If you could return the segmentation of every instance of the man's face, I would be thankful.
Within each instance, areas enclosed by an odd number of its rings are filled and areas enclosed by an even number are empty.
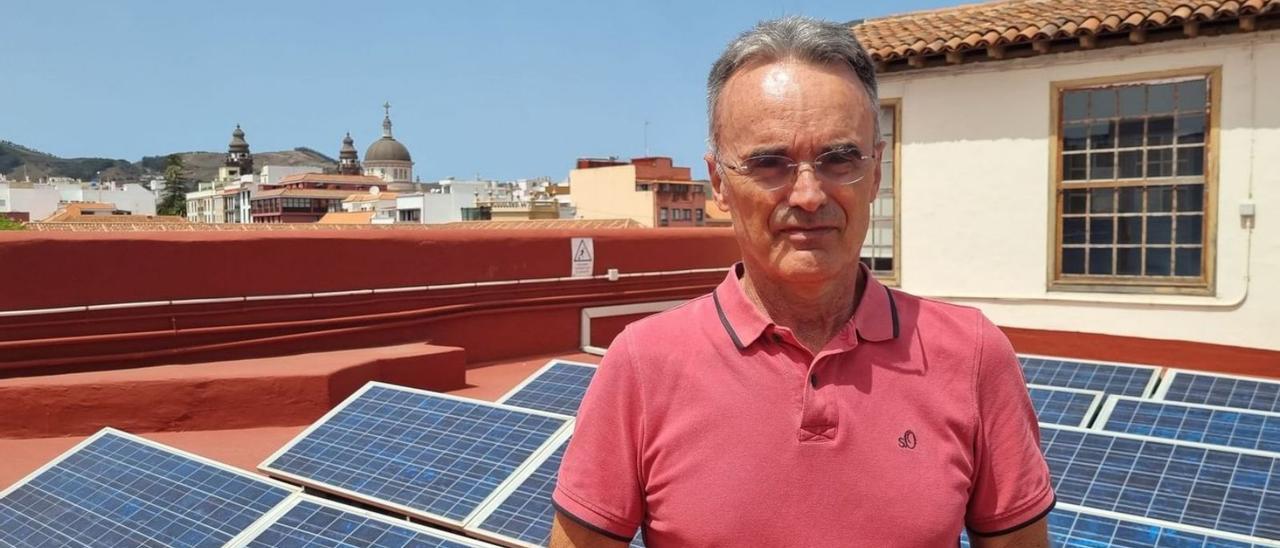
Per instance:
[[[797,162],[809,162],[825,152],[853,147],[870,158],[863,180],[849,185],[820,178],[809,165],[797,167],[797,174],[778,190],[767,190],[752,178],[720,166],[710,153],[706,157],[717,207],[732,214],[736,236],[748,266],[774,280],[797,282],[825,282],[853,271],[869,224],[869,206],[878,190],[880,180],[879,153],[882,147],[874,131],[877,107],[872,104],[853,71],[845,65],[814,65],[802,61],[786,60],[747,66],[734,74],[719,94],[714,130],[718,142],[719,160],[734,167],[751,157],[763,154],[784,155]]]

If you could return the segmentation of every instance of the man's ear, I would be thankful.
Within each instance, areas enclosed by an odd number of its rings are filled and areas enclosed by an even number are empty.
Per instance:
[[[730,212],[730,207],[726,195],[727,187],[725,186],[720,167],[713,153],[709,152],[704,155],[704,159],[707,165],[708,172],[712,187],[714,201],[719,209],[724,212]]]

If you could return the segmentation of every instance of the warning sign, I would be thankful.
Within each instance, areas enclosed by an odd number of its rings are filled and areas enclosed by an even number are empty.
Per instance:
[[[592,238],[571,238],[571,251],[572,255],[571,276],[576,278],[583,277],[592,277],[594,266],[594,247]]]

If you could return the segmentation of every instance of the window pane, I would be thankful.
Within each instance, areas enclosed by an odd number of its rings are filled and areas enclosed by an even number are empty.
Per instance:
[[[1153,117],[1148,120],[1147,131],[1147,146],[1159,146],[1173,144],[1174,119],[1171,117]]]
[[[1190,114],[1177,117],[1177,142],[1180,144],[1193,143],[1204,143],[1205,114]]]
[[[1149,276],[1166,276],[1170,275],[1171,269],[1171,250],[1168,248],[1146,248],[1145,274]]]
[[[1142,213],[1143,189],[1139,187],[1125,187],[1117,190],[1118,198],[1118,211],[1121,213]]]
[[[1163,186],[1147,187],[1147,212],[1168,212],[1172,211],[1172,197],[1173,199],[1172,187]]]
[[[1063,94],[1063,117],[1064,121],[1080,120],[1087,117],[1088,97],[1088,92],[1084,91],[1072,91]]]
[[[1109,121],[1103,122],[1096,122],[1090,125],[1090,149],[1107,149],[1115,147],[1115,122]]]
[[[1143,152],[1140,150],[1132,150],[1130,151],[1120,151],[1118,157],[1119,161],[1118,170],[1118,177],[1122,179],[1141,178],[1143,171]]]
[[[1085,218],[1081,217],[1069,217],[1063,219],[1063,235],[1062,242],[1065,244],[1084,244],[1086,235],[1085,226]]]
[[[1085,180],[1087,177],[1087,155],[1083,154],[1063,154],[1063,180]]]
[[[1114,243],[1113,239],[1114,235],[1113,230],[1113,218],[1109,217],[1094,217],[1089,219],[1089,244],[1099,244],[1110,245]]]
[[[1173,150],[1168,148],[1160,149],[1147,149],[1147,178],[1165,177],[1169,177],[1173,175]]]
[[[1175,275],[1182,276],[1200,276],[1201,272],[1200,264],[1201,260],[1201,248],[1196,247],[1194,248],[1177,248],[1175,251]]]
[[[1196,176],[1204,174],[1204,147],[1184,147],[1177,149],[1177,176]]]
[[[1089,274],[1102,275],[1110,275],[1113,273],[1112,268],[1112,248],[1107,247],[1103,248],[1089,248]]]
[[[1116,114],[1116,89],[1100,89],[1092,91],[1091,96],[1091,100],[1090,113],[1092,118],[1103,118],[1114,117]]]
[[[1147,111],[1152,114],[1172,112],[1174,104],[1174,84],[1161,84],[1148,87],[1148,94]]]
[[[1063,274],[1085,274],[1085,248],[1062,248],[1062,270]]]
[[[1119,114],[1124,117],[1133,116],[1139,116],[1145,113],[1145,98],[1146,86],[1130,86],[1119,89]]]
[[[1131,216],[1127,217],[1119,217],[1117,220],[1117,244],[1140,244],[1142,241],[1142,234],[1143,218],[1139,216]]]
[[[1183,244],[1202,244],[1202,215],[1178,215],[1176,223],[1176,243]]]
[[[1063,127],[1063,150],[1071,151],[1074,150],[1084,150],[1087,145],[1087,137],[1088,133],[1086,124],[1070,124]]]
[[[1115,179],[1115,152],[1109,152],[1093,153],[1090,154],[1091,164],[1090,169],[1089,178],[1093,180],[1106,179]]]
[[[1177,104],[1179,110],[1200,110],[1206,108],[1206,79],[1197,80],[1184,82],[1177,84]]]
[[[1203,210],[1203,197],[1204,185],[1181,185],[1176,188],[1177,208],[1179,212],[1199,212]]]
[[[1118,141],[1120,147],[1135,147],[1143,145],[1145,122],[1142,118],[1134,120],[1121,120],[1118,125]]]
[[[1064,193],[1064,202],[1063,207],[1064,213],[1071,214],[1078,214],[1085,213],[1087,209],[1088,190],[1066,190]]]
[[[1171,242],[1172,220],[1172,216],[1153,216],[1147,217],[1146,232],[1146,244],[1167,244]]]
[[[1121,275],[1141,275],[1141,248],[1118,248],[1116,251],[1116,274]]]
[[[1090,206],[1090,212],[1095,214],[1100,213],[1110,213],[1114,212],[1114,199],[1115,189],[1091,189],[1092,198]]]

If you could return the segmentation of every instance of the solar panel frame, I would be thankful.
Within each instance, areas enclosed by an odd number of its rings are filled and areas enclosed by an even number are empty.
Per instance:
[[[268,519],[257,524],[233,543],[228,544],[226,548],[244,548],[250,546],[260,537],[265,534],[282,518],[300,504],[310,503],[344,512],[362,518],[406,529],[413,532],[439,538],[475,548],[490,548],[495,545],[453,533],[419,524],[407,519],[400,519],[376,512],[338,503],[309,494],[299,494],[292,497],[270,514]]]
[[[1082,516],[1114,520],[1121,523],[1163,529],[1160,540],[1171,541],[1154,545],[1161,547],[1171,546],[1184,547],[1189,546],[1185,538],[1179,539],[1164,536],[1165,532],[1189,534],[1203,536],[1206,542],[1224,542],[1239,543],[1248,548],[1280,547],[1280,542],[1271,541],[1234,533],[1215,530],[1197,526],[1171,522],[1066,503],[1058,502],[1052,512],[1066,511]],[[1098,539],[1082,538],[1072,534],[1076,528],[1064,532],[1055,528],[1051,521],[1050,530],[1051,543],[1064,540],[1064,546],[1072,546],[1071,542],[1086,543],[1090,546],[1102,546],[1096,543]],[[1148,548],[1149,544],[1128,543],[1120,546]],[[1107,539],[1106,546],[1112,546],[1116,539],[1114,535]],[[970,546],[967,542],[962,541],[961,546]],[[1220,546],[1217,543],[1200,546]]]
[[[441,393],[372,381],[367,383],[259,464],[258,469],[266,474],[319,491],[434,524],[459,530],[509,481],[532,463],[539,462],[543,454],[549,450],[552,442],[562,431],[571,431],[574,419],[566,416]],[[506,410],[564,420],[563,424],[549,435],[547,440],[530,454],[526,459],[467,515],[460,520],[424,511],[391,501],[360,493],[338,486],[304,477],[273,467],[272,463],[340,413],[370,390],[378,387],[408,392],[431,397],[437,397],[474,405],[494,407]]]
[[[1077,424],[1065,426],[1073,426],[1088,427],[1090,422],[1097,414],[1098,410],[1102,405],[1106,395],[1102,392],[1094,390],[1061,387],[1033,384],[1027,384],[1029,395],[1031,390],[1041,390],[1053,392],[1076,394],[1086,394],[1092,396],[1092,400],[1084,416]],[[1037,410],[1037,422],[1049,424],[1059,424],[1061,423],[1048,422],[1041,420],[1039,410]],[[1034,397],[1032,397],[1033,407],[1035,404]]]
[[[1054,425],[1046,425],[1040,427],[1042,437],[1041,448],[1045,455],[1045,459],[1049,464],[1051,475],[1055,474],[1053,463],[1055,459],[1049,453],[1053,448],[1051,443],[1046,443],[1044,436],[1046,432],[1054,431],[1073,432],[1089,435],[1098,435],[1120,439],[1125,439],[1148,443],[1161,444],[1173,446],[1179,446],[1220,453],[1234,454],[1240,457],[1253,457],[1267,459],[1274,459],[1272,467],[1280,473],[1280,456],[1268,452],[1187,441],[1133,434],[1104,431],[1096,429]],[[1116,470],[1099,466],[1089,481],[1083,500],[1080,505],[1088,506],[1099,509],[1095,500],[1091,505],[1088,500],[1088,495],[1100,486],[1105,489],[1111,485],[1098,482],[1098,476],[1105,470]],[[1266,500],[1280,500],[1280,482],[1275,483],[1272,491],[1266,491],[1267,482],[1263,480],[1259,501]],[[1276,532],[1276,538],[1236,533],[1251,538],[1255,542],[1264,544],[1273,543],[1280,547],[1280,527],[1272,525]],[[1255,532],[1259,525],[1275,523],[1280,524],[1280,521],[1263,521],[1261,512],[1280,515],[1276,508],[1265,508],[1258,505],[1259,516],[1253,523]],[[1059,483],[1059,477],[1053,477],[1055,494],[1058,495],[1058,504],[1072,504],[1065,494],[1066,490]],[[1159,494],[1164,482],[1170,478],[1168,470],[1164,469],[1159,475],[1158,485],[1153,488],[1152,494],[1153,500]],[[1171,456],[1175,450],[1171,450],[1169,459],[1166,464],[1183,463],[1188,461],[1178,461]],[[1205,500],[1195,497],[1191,492],[1185,495],[1188,502]],[[1147,517],[1134,512],[1118,512],[1122,515]],[[1200,474],[1197,474],[1195,481],[1211,481]],[[1078,466],[1075,456],[1070,459],[1068,466]],[[1131,469],[1119,471],[1127,474],[1143,471]],[[1118,505],[1125,499],[1122,493],[1114,503]],[[1208,464],[1207,454],[1202,458],[1201,463]],[[1227,487],[1233,487],[1234,476],[1228,483]],[[1155,509],[1154,502],[1148,503],[1149,509]],[[1193,524],[1177,522],[1190,527],[1197,527]],[[1224,493],[1224,508],[1227,500],[1227,493]],[[1221,529],[1211,529],[1220,532],[1231,532]],[[1238,472],[1238,468],[1232,468],[1233,475]],[[1158,518],[1147,518],[1159,521],[1168,521]],[[1238,503],[1230,506],[1241,507]],[[1234,466],[1239,466],[1238,462]]]
[[[1232,407],[1175,401],[1159,400],[1112,395],[1107,399],[1095,422],[1095,429],[1102,431],[1114,433],[1132,433],[1107,426],[1114,413],[1115,407],[1122,401],[1132,401],[1140,405],[1158,405],[1189,409],[1201,409],[1213,412],[1220,412],[1254,416],[1280,422],[1280,413],[1268,412]],[[1280,457],[1280,450],[1263,448],[1205,442],[1198,440],[1183,440],[1183,438],[1169,437],[1153,433],[1151,434],[1138,434],[1164,439],[1171,439],[1194,442],[1204,443],[1210,446],[1224,448],[1245,449],[1271,453],[1275,456]],[[1265,439],[1260,431],[1257,441],[1261,442]],[[1280,440],[1277,440],[1277,446],[1280,447]]]
[[[528,389],[558,365],[562,364],[571,366],[591,368],[593,370],[597,369],[598,365],[581,362],[559,359],[554,359],[549,361],[509,391],[497,399],[494,403],[509,405],[526,409],[538,409],[533,407],[527,407],[518,403],[513,403],[509,401],[520,394],[524,390]],[[540,409],[539,410],[558,413],[558,411],[545,409]],[[569,416],[576,416],[576,414],[566,414]]]
[[[1144,390],[1139,394],[1123,394],[1141,397],[1149,397],[1155,390],[1164,368],[1157,365],[1095,360],[1019,353],[1017,354],[1025,378],[1026,372],[1026,366],[1022,359],[1034,359],[1052,361],[1126,368],[1148,370],[1150,375],[1145,381]],[[1047,386],[1096,390],[1108,394],[1115,393],[1102,390],[1078,386],[1066,386],[1046,383],[1027,379],[1027,383]]]
[[[1205,403],[1196,401],[1182,400],[1171,398],[1169,394],[1174,384],[1179,377],[1194,377],[1217,378],[1238,381],[1248,381],[1257,382],[1267,385],[1276,385],[1280,388],[1280,379],[1191,370],[1175,368],[1168,368],[1158,387],[1150,399],[1187,403]],[[1271,412],[1280,412],[1280,397],[1270,408],[1256,407],[1240,407],[1232,405],[1213,403],[1207,403],[1209,405],[1219,405],[1232,408]]]
[[[0,491],[0,499],[4,499],[37,478],[59,466],[68,458],[106,436],[112,435],[205,465],[213,467],[221,471],[237,475],[253,481],[266,484],[290,492],[282,500],[247,527],[229,540],[228,543],[234,543],[257,525],[271,516],[273,512],[288,502],[288,500],[302,491],[299,487],[251,473],[208,458],[163,444],[111,427],[104,427],[8,487]]]

